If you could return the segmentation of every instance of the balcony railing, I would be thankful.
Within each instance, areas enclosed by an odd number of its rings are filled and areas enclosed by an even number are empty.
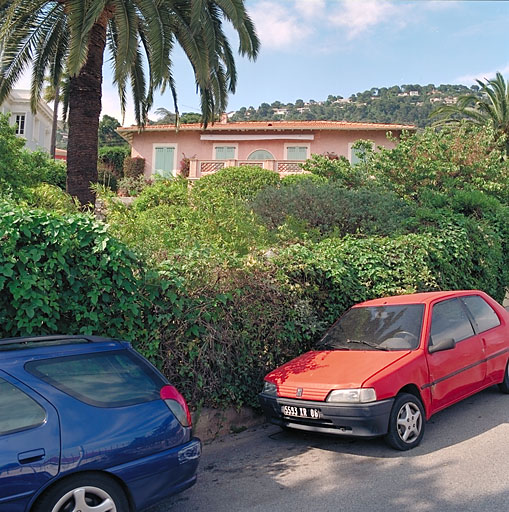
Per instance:
[[[234,159],[230,160],[204,160],[190,159],[189,179],[195,180],[207,175],[213,174],[223,168],[228,167],[232,167],[244,165],[258,166],[279,173],[280,177],[292,174],[299,174],[306,173],[301,166],[304,161],[288,160],[238,160]]]

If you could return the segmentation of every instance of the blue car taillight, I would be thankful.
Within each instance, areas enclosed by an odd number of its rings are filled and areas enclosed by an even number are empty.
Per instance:
[[[182,426],[191,428],[192,422],[190,411],[184,398],[174,386],[168,385],[159,390],[161,399],[165,401],[166,404]]]

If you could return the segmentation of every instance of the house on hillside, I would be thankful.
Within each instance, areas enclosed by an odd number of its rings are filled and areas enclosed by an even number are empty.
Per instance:
[[[180,172],[182,159],[189,158],[189,179],[196,179],[215,172],[224,167],[250,164],[273,170],[282,176],[295,173],[302,172],[300,164],[314,154],[334,153],[349,159],[352,163],[356,163],[356,155],[351,146],[359,139],[371,140],[375,146],[394,147],[394,142],[387,139],[387,132],[391,132],[394,137],[399,137],[403,130],[415,131],[415,127],[396,124],[355,123],[332,121],[275,121],[253,122],[228,122],[225,116],[222,121],[209,126],[205,130],[201,124],[182,124],[177,131],[174,125],[148,125],[141,131],[135,126],[119,128],[118,132],[131,144],[131,156],[145,158],[145,177],[155,174],[166,176],[174,176]]]
[[[30,106],[30,90],[12,90],[7,98],[0,107],[1,113],[10,115],[10,124],[15,126],[17,135],[26,139],[26,148],[33,151],[39,149],[49,152],[51,144],[51,135],[53,111],[46,102],[40,100],[36,115],[32,114]]]

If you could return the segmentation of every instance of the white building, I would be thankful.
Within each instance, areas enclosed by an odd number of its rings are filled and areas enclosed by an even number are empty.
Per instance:
[[[16,134],[26,139],[26,148],[32,150],[40,149],[50,152],[53,111],[46,102],[40,100],[36,115],[32,114],[30,107],[30,90],[17,90],[12,90],[8,97],[0,107],[0,112],[4,114],[10,114],[10,124],[16,127]]]

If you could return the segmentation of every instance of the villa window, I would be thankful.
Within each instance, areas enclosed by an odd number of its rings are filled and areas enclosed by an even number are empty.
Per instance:
[[[175,158],[176,150],[175,146],[155,146],[154,149],[154,173],[160,175],[164,177],[170,177],[174,176],[175,172]]]
[[[15,114],[15,120],[16,134],[19,135],[24,135],[25,133],[25,114]]]
[[[360,148],[355,148],[351,147],[356,143],[349,143],[349,158],[351,165],[354,165],[359,163],[363,161],[366,155],[366,151],[364,149]]]
[[[236,153],[237,147],[231,145],[225,146],[227,145],[215,145],[214,150],[215,160],[232,160],[236,158]]]
[[[309,145],[286,145],[286,156],[287,160],[291,160],[304,161],[308,158],[309,149]]]
[[[261,149],[262,150],[257,150],[252,152],[248,157],[248,160],[274,160],[274,157],[269,151]]]

